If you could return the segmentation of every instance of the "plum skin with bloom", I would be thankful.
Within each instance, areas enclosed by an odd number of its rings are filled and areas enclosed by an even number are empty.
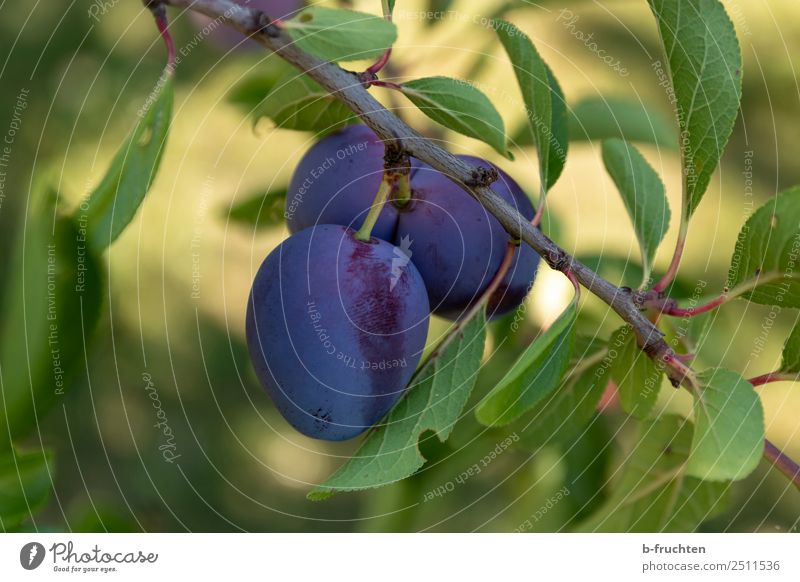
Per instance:
[[[425,281],[434,314],[455,320],[481,296],[501,264],[509,237],[498,221],[456,183],[440,172],[412,158],[410,178],[411,201],[401,207],[392,202],[385,204],[372,231],[373,235],[399,246],[408,246],[411,258]],[[353,125],[327,136],[312,146],[297,166],[287,193],[286,216],[290,231],[295,232],[315,224],[328,223],[360,228],[372,204],[382,178],[384,146],[372,130],[364,125]],[[498,316],[515,309],[524,299],[532,285],[540,259],[533,249],[523,244],[518,247],[508,273],[489,302],[489,315]],[[509,204],[529,221],[536,211],[525,193],[509,175],[486,160],[470,156],[458,156],[471,165],[496,168],[499,177],[491,187]]]
[[[259,380],[285,419],[300,432],[310,437],[327,440],[343,440],[353,438],[377,423],[402,396],[423,352],[428,331],[429,305],[423,280],[412,263],[390,244],[374,237],[367,242],[357,240],[352,230],[339,225],[319,225],[294,234],[269,254],[260,267],[253,283],[246,314],[246,336],[249,353]]]

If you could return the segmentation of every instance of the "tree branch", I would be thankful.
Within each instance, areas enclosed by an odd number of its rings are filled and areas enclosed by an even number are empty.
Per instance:
[[[384,107],[366,90],[356,74],[306,53],[294,45],[292,39],[257,9],[236,4],[228,0],[163,0],[165,4],[196,11],[215,19],[222,19],[244,34],[250,36],[313,79],[352,110],[382,139],[399,143],[408,153],[446,175],[459,184],[490,212],[512,236],[528,244],[554,269],[564,273],[571,271],[582,285],[605,302],[626,322],[634,329],[640,346],[649,356],[665,363],[671,380],[676,385],[684,379],[681,371],[670,365],[675,355],[663,338],[664,334],[641,312],[634,293],[627,289],[618,288],[575,259],[536,228],[487,185],[483,174],[421,135]]]
[[[357,114],[378,136],[448,176],[470,194],[498,220],[512,237],[528,244],[554,269],[566,275],[574,284],[575,280],[606,303],[634,330],[640,347],[648,356],[664,365],[667,376],[676,387],[683,383],[693,390],[692,372],[664,340],[664,334],[642,311],[647,300],[662,299],[660,291],[644,294],[613,285],[576,259],[542,233],[490,188],[497,175],[488,168],[474,168],[421,135],[378,102],[369,92],[357,73],[346,71],[334,63],[326,62],[299,49],[288,35],[265,14],[256,9],[226,0],[143,0],[146,5],[157,3],[199,12],[214,19],[220,19],[259,42],[318,83]],[[766,440],[764,456],[790,478],[800,489],[800,470],[794,461]],[[680,250],[675,250],[678,256],[664,281],[671,280],[679,260]]]

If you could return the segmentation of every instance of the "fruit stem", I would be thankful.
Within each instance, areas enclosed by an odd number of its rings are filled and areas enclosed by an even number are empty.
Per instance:
[[[672,259],[667,271],[661,279],[656,284],[653,288],[653,291],[660,292],[664,291],[674,279],[677,274],[681,261],[685,245],[688,232],[688,220],[682,216],[677,242]]]
[[[364,222],[355,235],[355,238],[366,243],[370,240],[372,230],[377,221],[385,203],[391,192],[391,183],[384,174],[383,178],[373,203]]]
[[[396,181],[397,189],[393,198],[393,204],[396,206],[401,208],[406,206],[410,202],[411,198],[410,178],[408,173],[403,173],[398,176]]]
[[[373,75],[375,75],[383,69],[389,61],[392,51],[392,47],[389,47],[376,62],[366,69],[366,73]]]
[[[373,79],[375,80],[369,80],[367,83],[368,86],[373,86],[386,88],[398,91],[402,91],[402,85],[388,81]]]
[[[773,382],[788,381],[798,381],[798,375],[796,374],[785,373],[778,371],[751,378],[747,381],[755,387],[760,386]]]
[[[167,53],[167,61],[166,70],[171,73],[174,69],[176,64],[176,53],[174,44],[170,32],[169,34],[166,10],[164,4],[159,0],[147,2],[147,6],[153,14],[157,27],[166,47]]]
[[[796,488],[800,490],[800,465],[779,449],[767,439],[765,439],[765,445],[764,456],[767,460],[790,480],[794,484]]]

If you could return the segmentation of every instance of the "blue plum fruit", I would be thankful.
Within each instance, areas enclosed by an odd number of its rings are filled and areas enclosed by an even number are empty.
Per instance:
[[[385,205],[373,230],[373,235],[400,247],[410,256],[425,281],[433,313],[454,320],[477,299],[489,284],[501,263],[509,237],[499,222],[458,185],[443,174],[412,158],[410,180],[413,201],[400,208],[390,202]],[[296,232],[317,224],[336,224],[359,228],[372,205],[382,178],[384,147],[372,130],[363,125],[353,125],[326,137],[315,144],[298,164],[289,186],[285,212],[290,232]],[[508,274],[489,303],[489,315],[497,316],[512,310],[522,302],[532,284],[539,261],[538,255],[524,243],[518,249]],[[528,220],[534,217],[534,208],[522,189],[509,175],[497,168],[499,178],[492,187]],[[460,156],[470,165],[493,166],[488,162],[476,157]]]
[[[382,180],[384,161],[384,145],[371,129],[363,125],[352,125],[323,138],[311,147],[301,160],[294,172],[287,193],[285,214],[290,232],[296,232],[318,224],[337,224],[358,229],[369,211]],[[386,204],[372,232],[373,236],[391,242],[397,220],[397,213],[394,205]]]
[[[356,240],[353,230],[339,225],[319,225],[294,234],[272,251],[259,268],[252,287],[246,314],[246,336],[250,356],[260,382],[287,421],[306,436],[328,440],[343,440],[355,437],[378,422],[401,397],[418,363],[426,341],[429,316],[429,304],[423,280],[406,255],[389,243],[373,237],[368,243]]]
[[[410,241],[412,260],[425,280],[433,313],[454,320],[482,294],[501,265],[509,236],[497,220],[477,201],[465,193],[461,187],[445,175],[427,166],[417,167],[411,181],[412,202],[400,212],[395,236],[398,241]],[[497,316],[512,310],[521,303],[531,287],[540,258],[528,245],[522,244],[516,249],[511,268],[488,305],[490,315]],[[535,213],[533,206],[523,191],[509,175],[497,168],[499,179],[491,186],[501,197],[530,221]],[[492,166],[488,161],[469,156],[458,156],[471,165]]]

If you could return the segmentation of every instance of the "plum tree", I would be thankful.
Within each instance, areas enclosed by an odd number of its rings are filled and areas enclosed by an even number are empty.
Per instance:
[[[356,239],[353,230],[339,225],[319,225],[294,234],[270,253],[259,269],[254,281],[247,308],[246,335],[250,356],[259,379],[281,413],[297,430],[311,437],[328,440],[342,440],[354,437],[376,424],[401,397],[420,359],[427,337],[429,306],[424,283],[416,268],[399,249],[373,236],[367,243]]]
[[[454,320],[481,295],[500,265],[509,237],[499,222],[476,201],[465,195],[457,182],[412,158],[410,178],[411,201],[401,206],[391,203],[385,205],[372,232],[376,236],[404,248],[410,255],[425,281],[433,313]],[[286,201],[286,216],[290,231],[295,232],[316,224],[330,223],[359,228],[373,203],[382,178],[384,146],[372,130],[363,125],[353,125],[326,137],[315,144],[301,160],[291,180]],[[531,286],[539,261],[538,255],[529,246],[519,246],[512,266],[490,304],[490,313],[497,315],[510,311],[521,303]],[[529,220],[534,217],[534,208],[522,189],[509,175],[497,168],[499,178],[494,185],[498,194]],[[476,157],[460,156],[473,166],[495,167],[489,162]]]

